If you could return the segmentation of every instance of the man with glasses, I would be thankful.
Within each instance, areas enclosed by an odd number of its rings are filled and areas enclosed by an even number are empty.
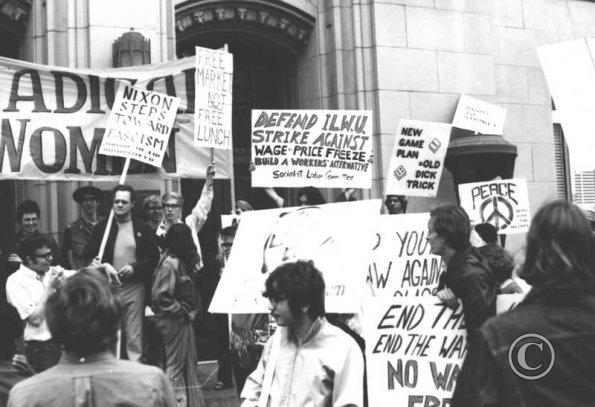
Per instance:
[[[25,324],[24,338],[25,342],[25,355],[29,364],[34,371],[38,373],[51,367],[59,361],[60,355],[60,348],[52,339],[46,324],[44,314],[45,301],[48,297],[60,283],[65,274],[72,273],[59,267],[51,267],[54,256],[51,238],[38,234],[24,238],[20,244],[19,256],[22,260],[20,268],[8,278],[6,285],[7,300],[16,308]]]
[[[88,265],[90,260],[84,256],[86,247],[91,237],[94,228],[103,218],[98,215],[98,207],[102,197],[102,191],[96,187],[90,186],[84,186],[77,189],[73,194],[73,198],[79,205],[81,209],[80,217],[65,229],[61,247],[64,257],[62,264],[66,267],[70,267],[75,269],[79,269]]]
[[[144,199],[143,204],[143,210],[147,223],[152,230],[156,231],[163,219],[163,210],[161,200],[159,195],[155,194],[149,196]]]
[[[186,217],[185,222],[192,230],[192,236],[200,258],[198,268],[202,267],[202,252],[198,238],[198,234],[206,221],[212,205],[213,195],[213,181],[215,174],[215,165],[213,161],[207,168],[206,172],[207,176],[200,198],[190,214]],[[184,201],[183,196],[176,192],[170,192],[163,195],[162,200],[162,205],[164,213],[164,218],[156,231],[157,241],[160,247],[167,232],[172,225],[178,223],[182,223],[182,208]]]
[[[135,192],[133,188],[127,185],[118,185],[113,190],[113,201],[114,221],[109,232],[106,246],[101,261],[111,264],[118,272],[122,285],[117,288],[124,306],[122,319],[125,348],[129,360],[140,361],[142,356],[143,344],[143,321],[145,305],[145,291],[152,281],[152,276],[159,259],[159,251],[155,241],[155,235],[146,223],[132,216],[132,211],[135,201]],[[95,258],[98,254],[104,233],[108,222],[104,220],[97,225],[88,244],[86,254],[87,258]]]
[[[8,245],[7,253],[8,274],[11,274],[18,269],[22,261],[18,253],[22,241],[29,236],[36,236],[40,234],[39,227],[40,213],[40,209],[37,203],[31,200],[27,200],[18,205],[16,213],[16,217],[20,230]],[[55,240],[48,236],[52,245],[52,249],[56,254],[58,247]],[[59,257],[55,257],[55,261],[51,264],[56,265]]]

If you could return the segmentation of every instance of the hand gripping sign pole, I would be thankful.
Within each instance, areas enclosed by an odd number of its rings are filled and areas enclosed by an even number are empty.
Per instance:
[[[101,154],[126,158],[119,182],[120,185],[124,184],[130,164],[132,158],[157,167],[161,167],[180,101],[178,98],[137,87],[122,82],[118,89],[112,109],[109,116],[104,137],[99,152]],[[114,216],[113,205],[98,253],[99,261],[103,258]],[[117,354],[119,358],[120,342],[120,335],[118,335]]]

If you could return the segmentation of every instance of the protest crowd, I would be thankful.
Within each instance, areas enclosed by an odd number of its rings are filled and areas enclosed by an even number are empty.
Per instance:
[[[206,406],[197,371],[197,339],[201,334],[199,320],[209,314],[218,337],[218,380],[215,391],[235,386],[243,406],[369,406],[364,360],[366,344],[361,330],[350,325],[353,316],[328,313],[325,308],[325,279],[313,260],[287,260],[269,272],[261,294],[269,301],[270,318],[279,326],[272,335],[267,314],[211,315],[207,308],[230,256],[240,221],[219,231],[220,248],[214,282],[208,281],[197,235],[211,211],[215,166],[211,163],[201,197],[189,215],[182,218],[183,195],[176,193],[148,197],[143,201],[144,220],[131,215],[136,201],[134,189],[120,184],[112,190],[114,218],[102,256],[98,256],[107,221],[96,212],[104,191],[92,186],[79,187],[72,196],[81,208],[80,217],[65,230],[60,244],[35,228],[42,213],[36,202],[26,200],[18,206],[17,220],[21,227],[3,260],[2,345],[2,403],[12,406],[67,405],[84,400],[83,405],[155,405]],[[523,292],[513,277],[516,261],[498,242],[496,229],[486,222],[472,228],[467,212],[459,206],[439,206],[429,213],[426,237],[431,253],[441,258],[445,266],[434,293],[439,302],[454,310],[461,306],[469,345],[450,402],[452,406],[509,405],[589,405],[594,393],[595,325],[591,316],[595,309],[595,239],[583,212],[571,203],[557,201],[544,205],[534,217],[527,238],[525,261],[517,273],[532,287],[520,305],[509,312],[496,316],[497,295]],[[540,381],[525,380],[509,369],[507,352],[513,341],[524,332],[538,332],[547,337],[556,353],[554,369]],[[388,195],[384,204],[388,214],[405,214],[408,198]],[[300,191],[298,205],[324,205],[323,197],[315,187]],[[570,389],[565,377],[579,371],[583,372]],[[251,211],[251,205],[243,201],[237,203],[237,213]]]
[[[150,68],[143,69],[142,85],[102,79],[111,93],[106,115],[97,105],[84,114],[102,114],[92,154],[81,135],[78,146],[73,140],[71,165],[95,166],[93,175],[68,172],[69,181],[90,181],[73,187],[72,200],[79,206],[78,218],[62,230],[44,234],[39,222],[54,209],[24,193],[16,204],[15,219],[17,229],[0,251],[0,406],[153,406],[214,407],[219,393],[241,407],[358,407],[593,406],[595,392],[595,233],[583,210],[568,200],[544,200],[531,218],[527,180],[483,174],[472,182],[456,182],[458,190],[446,200],[437,198],[454,124],[400,119],[392,153],[374,163],[373,111],[345,110],[274,111],[253,109],[249,186],[235,196],[231,120],[232,59],[230,52],[196,47],[196,60],[181,60],[182,74],[150,77]],[[132,187],[147,179],[202,179],[184,188],[171,180],[157,193]],[[380,199],[372,199],[372,180],[389,156],[388,169]],[[462,94],[463,111],[485,113],[491,108],[475,102]],[[36,104],[35,97],[14,92],[14,105]],[[524,247],[510,249],[510,235],[526,233]],[[7,143],[12,117],[3,120],[2,149]],[[104,188],[100,181],[114,181],[121,178],[114,188]],[[167,95],[154,90],[163,79]],[[88,75],[95,89],[101,79]],[[266,200],[253,200],[247,189]]]

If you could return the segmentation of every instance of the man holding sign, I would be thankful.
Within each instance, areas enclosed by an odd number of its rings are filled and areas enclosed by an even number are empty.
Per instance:
[[[143,321],[145,305],[145,284],[151,284],[153,273],[159,259],[159,252],[155,239],[155,235],[148,225],[132,216],[132,211],[135,201],[135,191],[129,185],[119,185],[114,188],[113,208],[115,221],[111,226],[102,261],[110,263],[118,271],[122,284],[118,289],[124,306],[122,319],[125,342],[128,359],[140,362],[143,346]],[[97,224],[87,248],[87,258],[94,258],[99,252],[100,245],[107,226],[107,219]]]
[[[430,245],[432,254],[441,256],[446,265],[446,271],[440,278],[437,295],[441,301],[453,309],[458,308],[458,298],[462,302],[468,336],[472,336],[485,321],[496,313],[496,303],[497,287],[490,270],[485,260],[469,242],[471,227],[469,218],[464,210],[457,206],[443,206],[430,211],[430,220],[428,224],[428,234],[427,239]]]
[[[263,295],[269,299],[271,314],[279,327],[277,331],[266,344],[262,357],[257,368],[249,377],[242,393],[242,407],[271,406],[351,406],[355,407],[363,405],[364,362],[362,353],[356,342],[339,328],[332,325],[325,319],[325,283],[321,273],[311,261],[298,261],[291,263],[285,263],[275,269],[267,279],[265,291]]]

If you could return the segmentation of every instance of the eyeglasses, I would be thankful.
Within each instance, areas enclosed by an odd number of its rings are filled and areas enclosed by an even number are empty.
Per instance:
[[[54,255],[52,252],[48,252],[44,254],[35,255],[35,257],[39,258],[43,258],[48,261],[51,261],[53,259]]]
[[[180,208],[181,205],[177,204],[165,204],[164,207],[166,209],[175,209]]]

